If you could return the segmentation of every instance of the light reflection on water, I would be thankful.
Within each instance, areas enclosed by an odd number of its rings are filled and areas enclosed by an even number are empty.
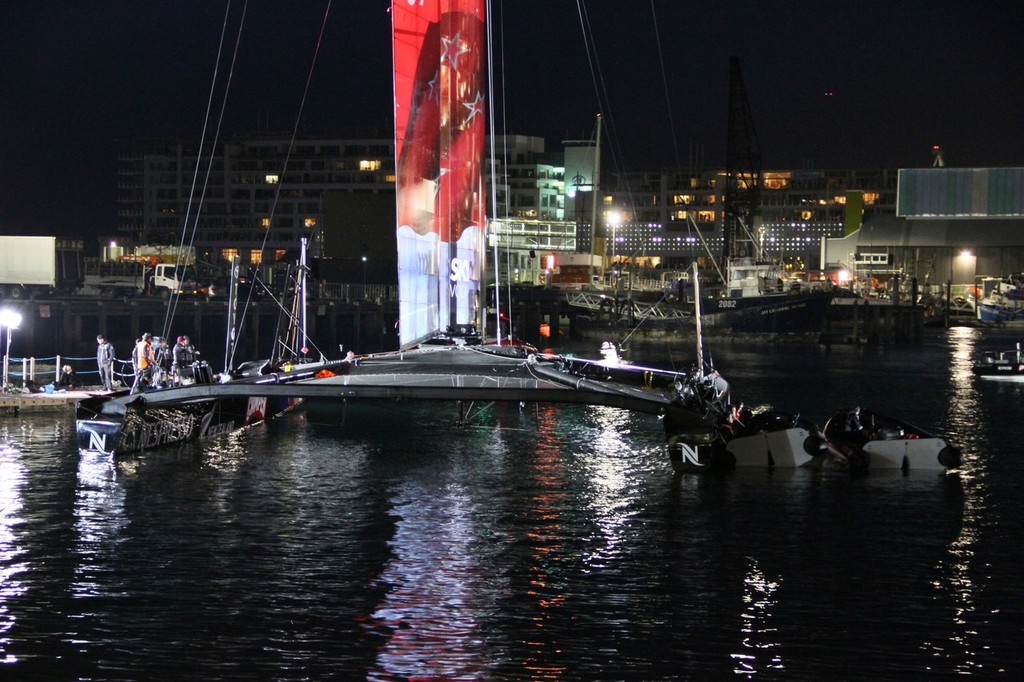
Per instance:
[[[857,403],[887,411],[949,437],[966,451],[963,471],[950,475],[756,470],[706,476],[672,474],[656,418],[606,408],[494,406],[471,428],[453,429],[455,410],[407,403],[314,409],[207,444],[112,461],[74,451],[68,425],[34,417],[0,422],[0,661],[65,663],[52,678],[396,679],[416,677],[474,679],[721,679],[725,678],[856,679],[1021,673],[1018,615],[1024,608],[1018,568],[1024,564],[1018,435],[1020,388],[977,383],[969,373],[971,357],[989,343],[987,331],[954,331],[922,349],[835,349],[831,354],[733,346],[716,353],[716,366],[736,369],[736,396],[821,418],[840,405]]]
[[[782,645],[778,641],[777,629],[772,627],[771,618],[778,599],[774,593],[780,589],[781,578],[770,579],[764,574],[755,558],[747,557],[749,566],[745,582],[746,590],[742,599],[746,608],[742,615],[743,623],[741,628],[743,653],[732,654],[738,665],[734,672],[741,675],[751,675],[763,671],[785,669],[779,651]]]
[[[986,531],[982,526],[991,526],[995,520],[989,513],[986,491],[992,472],[990,464],[994,444],[988,438],[988,430],[977,426],[987,422],[988,406],[977,388],[985,381],[974,378],[972,370],[973,361],[980,355],[979,343],[983,340],[982,330],[975,328],[952,328],[948,336],[950,360],[947,429],[953,433],[961,434],[959,444],[963,450],[963,463],[960,474],[964,486],[963,519],[959,534],[948,544],[948,556],[942,557],[937,567],[944,579],[936,582],[936,587],[953,605],[953,627],[947,642],[925,641],[925,647],[933,650],[935,656],[951,661],[954,672],[961,674],[981,673],[984,669],[980,662],[986,644],[978,637],[977,623],[986,620],[986,614],[980,613],[975,594],[974,574],[988,570],[983,566],[978,566],[974,549]],[[997,527],[988,530],[998,532]]]
[[[104,580],[114,545],[123,539],[123,531],[129,523],[124,507],[124,490],[117,482],[117,469],[112,456],[93,453],[81,453],[79,462],[74,510],[74,530],[76,537],[76,549],[75,578],[71,588],[71,595],[77,598],[96,597],[120,592],[120,587]]]
[[[16,622],[16,616],[8,606],[11,601],[25,593],[25,585],[19,577],[29,569],[29,564],[21,559],[24,552],[18,537],[18,527],[23,521],[20,516],[23,507],[22,489],[25,484],[25,471],[19,460],[18,444],[13,438],[6,425],[0,427],[0,651],[3,655],[1,663],[12,663],[17,660],[10,652],[11,639],[10,634]]]

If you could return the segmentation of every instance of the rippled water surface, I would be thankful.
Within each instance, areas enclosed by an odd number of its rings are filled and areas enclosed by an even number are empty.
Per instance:
[[[213,443],[119,459],[77,453],[72,419],[48,416],[0,417],[0,675],[44,679],[696,679],[851,679],[1021,676],[1024,543],[1020,441],[1022,385],[978,383],[969,372],[978,349],[1011,347],[1014,337],[956,328],[930,336],[923,348],[878,350],[710,343],[715,362],[749,406],[771,404],[824,423],[832,410],[855,403],[897,416],[948,437],[965,450],[965,467],[954,475],[763,471],[674,476],[656,419],[607,407],[477,406],[476,427],[454,428],[455,407],[424,404],[320,405]],[[665,366],[690,364],[690,348],[650,344],[629,350]]]

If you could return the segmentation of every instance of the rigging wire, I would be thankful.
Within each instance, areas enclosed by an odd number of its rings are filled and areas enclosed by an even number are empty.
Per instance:
[[[269,224],[260,247],[261,261],[269,238],[269,233],[272,228],[286,173],[294,147],[313,75],[318,59],[331,7],[332,1],[328,0],[324,12],[320,29],[307,75],[298,111],[296,115],[288,148],[283,163],[280,175],[281,180],[277,185],[269,216]],[[243,326],[252,299],[253,287],[250,288],[238,323],[239,327]],[[228,361],[229,365],[233,364],[237,343],[232,345]],[[279,308],[284,309],[284,305],[279,303]],[[307,273],[298,273],[303,277]],[[314,345],[314,350],[320,351]]]
[[[217,144],[224,117],[224,113],[236,62],[247,10],[248,0],[243,5],[229,71],[223,95],[214,138],[211,144],[209,163],[195,211],[195,218],[190,232],[188,226],[193,213],[196,192],[207,134],[209,126],[227,30],[231,7],[231,0],[227,0],[213,76],[212,77],[199,148],[196,157],[196,161],[177,254],[175,261],[175,277],[183,276],[184,272],[183,262],[185,239],[188,234],[189,250],[193,247],[203,200],[207,189],[212,168]],[[170,332],[170,325],[175,314],[180,297],[180,290],[171,293],[162,328],[161,336],[166,337]]]
[[[487,34],[488,98],[491,104],[488,108],[490,132],[490,157],[492,166],[490,176],[491,205],[493,212],[497,213],[497,181],[494,170],[496,156],[494,90],[493,67],[494,61],[493,32],[488,29]],[[501,320],[501,292],[499,274],[499,255],[498,224],[495,217],[491,224],[494,228],[486,232],[493,241],[494,263],[494,296],[496,341],[500,345],[502,341]],[[492,6],[491,0],[486,1],[486,18],[491,19]],[[481,302],[486,320],[486,294]],[[481,328],[481,335],[486,332],[486,323]]]
[[[665,63],[654,0],[650,1],[652,19],[654,23],[654,33],[660,68],[664,95],[669,122],[669,130],[672,141],[672,148],[677,171],[681,179],[683,169],[679,153],[679,147],[677,138]],[[688,240],[691,245],[691,259],[696,259],[695,252],[696,248],[693,238],[690,222],[686,222]]]
[[[677,168],[681,169],[678,146],[675,129],[664,58],[658,25],[657,15],[654,0],[651,0],[650,4],[651,10],[651,14],[654,25],[654,33],[662,81],[663,89],[669,121],[669,131],[671,136],[673,152]]]
[[[601,67],[590,19],[586,7],[585,0],[577,0],[577,6],[589,69],[599,108],[606,125],[609,148],[613,166],[621,181],[625,190],[627,208],[631,214],[636,215],[636,208],[629,178],[624,170],[622,153],[607,86]]]
[[[497,192],[498,175],[495,171],[498,163],[498,153],[495,146],[497,125],[495,121],[496,112],[494,90],[494,69],[493,30],[488,30],[489,57],[488,64],[489,75],[491,127],[491,155],[492,209],[496,215],[498,211]],[[505,201],[503,215],[495,217],[506,230],[506,242],[503,254],[505,273],[505,299],[508,303],[508,335],[510,340],[514,333],[514,310],[512,304],[512,257],[513,247],[511,234],[507,230],[510,216],[508,200]],[[501,91],[501,100],[500,130],[507,131],[507,116],[505,82],[505,46],[503,4],[500,4],[500,13],[497,23],[493,19],[490,0],[487,12],[489,26],[497,25],[499,30],[498,51],[501,56],[500,63],[501,78],[499,80]],[[496,228],[495,233],[495,298],[497,342],[501,344],[501,286],[499,274],[499,267],[501,256],[499,236]],[[502,183],[507,189],[508,177],[508,157],[509,147],[506,135],[502,134],[500,165],[502,172]]]

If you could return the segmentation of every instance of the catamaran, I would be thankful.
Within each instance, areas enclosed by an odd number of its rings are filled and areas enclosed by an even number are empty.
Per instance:
[[[472,401],[546,402],[608,405],[658,415],[670,441],[672,463],[700,468],[709,458],[715,430],[728,410],[729,384],[705,362],[699,341],[696,359],[690,371],[672,371],[626,363],[541,353],[527,346],[505,344],[496,318],[493,337],[488,335],[481,281],[485,263],[485,244],[492,235],[486,222],[483,179],[487,56],[485,0],[397,0],[392,4],[396,162],[396,198],[400,324],[400,350],[329,360],[306,361],[304,343],[289,356],[245,363],[220,373],[188,385],[136,393],[97,394],[79,402],[77,427],[80,448],[112,454],[133,453],[164,445],[208,438],[263,421],[306,398],[442,400],[457,405],[461,415]],[[304,306],[300,284],[293,289],[297,312]]]

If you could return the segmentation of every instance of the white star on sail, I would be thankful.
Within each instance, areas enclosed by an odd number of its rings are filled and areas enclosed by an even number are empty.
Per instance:
[[[441,61],[448,59],[453,69],[458,70],[458,57],[468,52],[469,48],[464,45],[461,40],[461,33],[457,33],[454,37],[450,38],[442,37],[443,47],[441,57]],[[455,46],[454,54],[449,54],[449,47]]]
[[[467,108],[470,112],[465,121],[466,124],[469,124],[475,116],[482,113],[484,101],[482,94],[478,91],[475,96],[474,100],[470,102],[464,102],[463,106]]]

